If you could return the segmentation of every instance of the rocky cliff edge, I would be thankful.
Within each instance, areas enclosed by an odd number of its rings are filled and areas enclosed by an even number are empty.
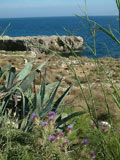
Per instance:
[[[2,36],[4,37],[0,37],[0,50],[11,51],[36,51],[42,53],[46,53],[46,54],[50,52],[49,50],[52,50],[60,52],[69,52],[69,47],[73,49],[74,50],[82,50],[83,44],[83,38],[79,36],[76,37],[72,36],[59,36],[61,37],[55,36],[36,36],[18,37],[14,37]],[[67,45],[64,44],[66,43]]]

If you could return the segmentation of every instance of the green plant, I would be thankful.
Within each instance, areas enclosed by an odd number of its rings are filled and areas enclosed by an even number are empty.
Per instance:
[[[77,17],[82,18],[88,22],[88,24],[90,27],[91,34],[93,38],[93,45],[94,47],[89,46],[87,42],[85,42],[86,47],[93,53],[94,57],[94,61],[96,68],[97,74],[100,81],[99,83],[103,93],[106,109],[107,120],[111,126],[110,132],[105,135],[101,130],[99,122],[96,103],[96,99],[94,98],[93,93],[88,76],[86,75],[81,59],[77,57],[76,53],[74,52],[72,48],[70,48],[68,44],[61,39],[60,36],[58,36],[59,40],[65,45],[76,58],[77,62],[78,62],[80,67],[81,67],[84,74],[87,82],[88,84],[88,90],[91,102],[90,103],[86,95],[86,91],[82,86],[79,76],[76,72],[74,65],[71,60],[71,64],[70,64],[66,61],[59,55],[55,52],[53,52],[53,53],[61,58],[69,68],[72,72],[76,79],[84,97],[86,104],[87,105],[89,114],[92,121],[96,128],[95,130],[90,129],[89,132],[91,132],[91,141],[97,141],[98,145],[98,151],[96,148],[97,159],[109,159],[107,160],[113,159],[111,160],[119,159],[120,151],[120,147],[119,136],[116,135],[119,134],[119,130],[118,132],[116,128],[116,132],[114,129],[114,126],[111,115],[109,106],[108,99],[106,92],[105,82],[103,81],[100,73],[101,68],[103,72],[105,77],[109,80],[108,81],[107,83],[110,83],[111,86],[114,91],[115,92],[111,93],[111,100],[113,97],[113,99],[118,107],[119,109],[120,107],[120,97],[119,88],[117,88],[111,76],[108,76],[106,68],[97,57],[96,46],[96,42],[95,40],[96,36],[96,32],[99,30],[103,31],[105,33],[110,37],[118,44],[120,45],[119,39],[116,37],[112,30],[110,26],[109,25],[109,30],[106,29],[100,25],[90,19],[89,18],[86,12],[86,11],[81,10],[84,12],[85,16],[86,17],[81,17],[77,15]],[[120,1],[116,1],[118,8],[119,10]],[[70,32],[66,31],[71,35],[74,36]],[[97,144],[93,143],[94,146],[96,146]],[[99,139],[96,138],[99,137]]]
[[[0,104],[1,102],[0,113],[1,117],[5,115],[8,120],[13,118],[13,121],[17,121],[19,129],[23,129],[25,132],[29,130],[32,123],[32,114],[35,113],[41,118],[39,119],[44,119],[50,110],[56,112],[58,107],[60,106],[60,104],[64,98],[70,90],[72,86],[68,87],[60,97],[54,102],[55,97],[62,80],[56,83],[51,83],[46,86],[45,82],[46,76],[46,68],[41,82],[41,70],[43,66],[47,63],[47,61],[38,66],[38,67],[31,72],[34,61],[30,61],[21,72],[17,73],[16,74],[16,69],[10,65],[7,65],[1,68],[0,77],[1,75],[1,82],[3,82],[3,79],[5,84],[1,86],[0,91],[1,91]],[[80,112],[78,113],[74,113],[66,118],[64,119],[60,119],[60,116],[58,117],[59,121],[58,121],[60,125],[64,123],[70,119],[74,117],[86,113],[84,112]],[[40,90],[36,89],[36,85],[35,81],[38,74],[40,74],[40,79],[41,83]],[[8,115],[9,110],[11,113]],[[59,128],[59,125],[55,126]]]
[[[43,152],[43,156],[47,157],[48,155],[53,156],[59,157],[64,156],[59,146],[56,149],[55,146],[60,144],[58,142],[54,144],[49,142],[49,136],[55,135],[57,131],[62,132],[69,120],[77,116],[82,115],[86,112],[83,111],[75,112],[69,115],[65,115],[60,112],[60,107],[62,107],[61,103],[72,87],[72,85],[66,89],[58,99],[55,99],[57,93],[62,80],[58,82],[51,83],[47,85],[46,84],[47,69],[45,68],[43,75],[41,69],[47,64],[47,60],[34,69],[34,60],[29,62],[21,72],[17,72],[15,67],[11,65],[6,65],[0,68],[0,131],[1,129],[0,140],[1,140],[0,144],[3,148],[1,150],[1,159],[3,158],[10,159],[8,158],[15,159],[30,159],[30,152],[34,154],[33,148],[35,147],[41,150],[38,152]],[[53,130],[48,130],[48,132],[45,131],[42,123],[48,119],[48,114],[50,110],[56,114],[54,123],[54,127],[48,126]],[[62,140],[64,152],[67,152],[68,146],[66,140],[67,140],[65,136]],[[27,142],[28,147],[27,149],[26,141],[23,136],[27,136],[27,134],[30,134],[31,140],[32,145]],[[24,148],[22,151],[22,144],[19,143],[19,139],[23,142]],[[39,140],[40,144],[35,142]],[[37,86],[36,83],[36,78],[37,80]],[[38,88],[38,83],[40,84]],[[40,153],[37,154],[40,155]],[[59,106],[59,111],[58,109]]]
[[[116,0],[116,4],[118,9],[119,15],[119,31],[120,29],[120,0]]]
[[[3,159],[17,159],[15,160],[22,159],[29,159],[27,160],[34,159],[38,159],[37,157],[41,156],[41,159],[50,159],[54,158],[61,159],[65,159],[69,157],[69,153],[68,150],[70,150],[69,147],[71,143],[68,139],[71,134],[72,130],[72,126],[70,125],[69,124],[67,128],[66,126],[66,133],[59,129],[56,129],[55,122],[58,116],[54,111],[50,111],[44,121],[40,120],[40,119],[36,113],[32,114],[33,124],[32,122],[32,127],[31,131],[26,133],[16,128],[12,121],[6,122],[5,120],[5,116],[3,117],[4,119],[4,127],[0,128],[0,142],[1,150],[0,148],[1,153],[1,157],[3,157]]]

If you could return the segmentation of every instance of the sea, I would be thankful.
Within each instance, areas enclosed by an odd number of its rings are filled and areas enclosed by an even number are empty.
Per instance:
[[[99,58],[103,57],[107,57],[120,58],[120,45],[119,45],[112,39],[102,31],[95,25],[92,23],[89,24],[85,17],[80,17],[72,16],[70,17],[44,17],[24,18],[10,18],[0,19],[0,32],[2,35],[3,31],[5,31],[4,35],[13,37],[24,36],[32,36],[45,35],[49,36],[54,35],[60,35],[60,36],[64,35],[68,35],[68,36],[72,35],[79,36],[83,37],[84,41],[83,51],[81,52],[77,52],[78,56],[85,56],[90,58],[94,58],[94,54],[91,52],[90,48],[94,50],[94,45],[96,49],[96,56]],[[119,25],[118,17],[116,16],[90,16],[89,18],[102,26],[108,30],[111,28],[114,35],[120,40]],[[90,30],[94,28],[96,28],[96,30],[95,45],[94,44],[93,37]]]

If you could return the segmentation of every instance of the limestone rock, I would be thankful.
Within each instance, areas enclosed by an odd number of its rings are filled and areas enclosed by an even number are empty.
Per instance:
[[[69,47],[73,49],[74,50],[81,50],[83,46],[83,38],[78,36],[79,37],[69,36],[61,36],[60,38],[57,36],[36,36],[18,37],[14,37],[2,36],[4,37],[0,37],[0,50],[13,51],[35,51],[41,53],[46,53],[46,54],[50,53],[50,50],[52,50],[60,52],[69,52]],[[64,44],[66,43],[67,45]]]

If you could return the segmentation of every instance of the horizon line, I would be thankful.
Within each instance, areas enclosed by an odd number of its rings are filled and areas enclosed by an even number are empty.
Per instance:
[[[40,16],[26,17],[28,16],[24,17],[0,17],[0,19],[16,19],[29,18],[55,18],[59,17],[57,18],[64,17],[78,17],[76,15],[78,14],[75,15],[71,16],[73,15],[67,16]],[[109,17],[112,16],[110,17],[115,16],[119,16],[117,15],[87,15],[90,17]],[[81,17],[86,17],[83,15],[77,15]]]

